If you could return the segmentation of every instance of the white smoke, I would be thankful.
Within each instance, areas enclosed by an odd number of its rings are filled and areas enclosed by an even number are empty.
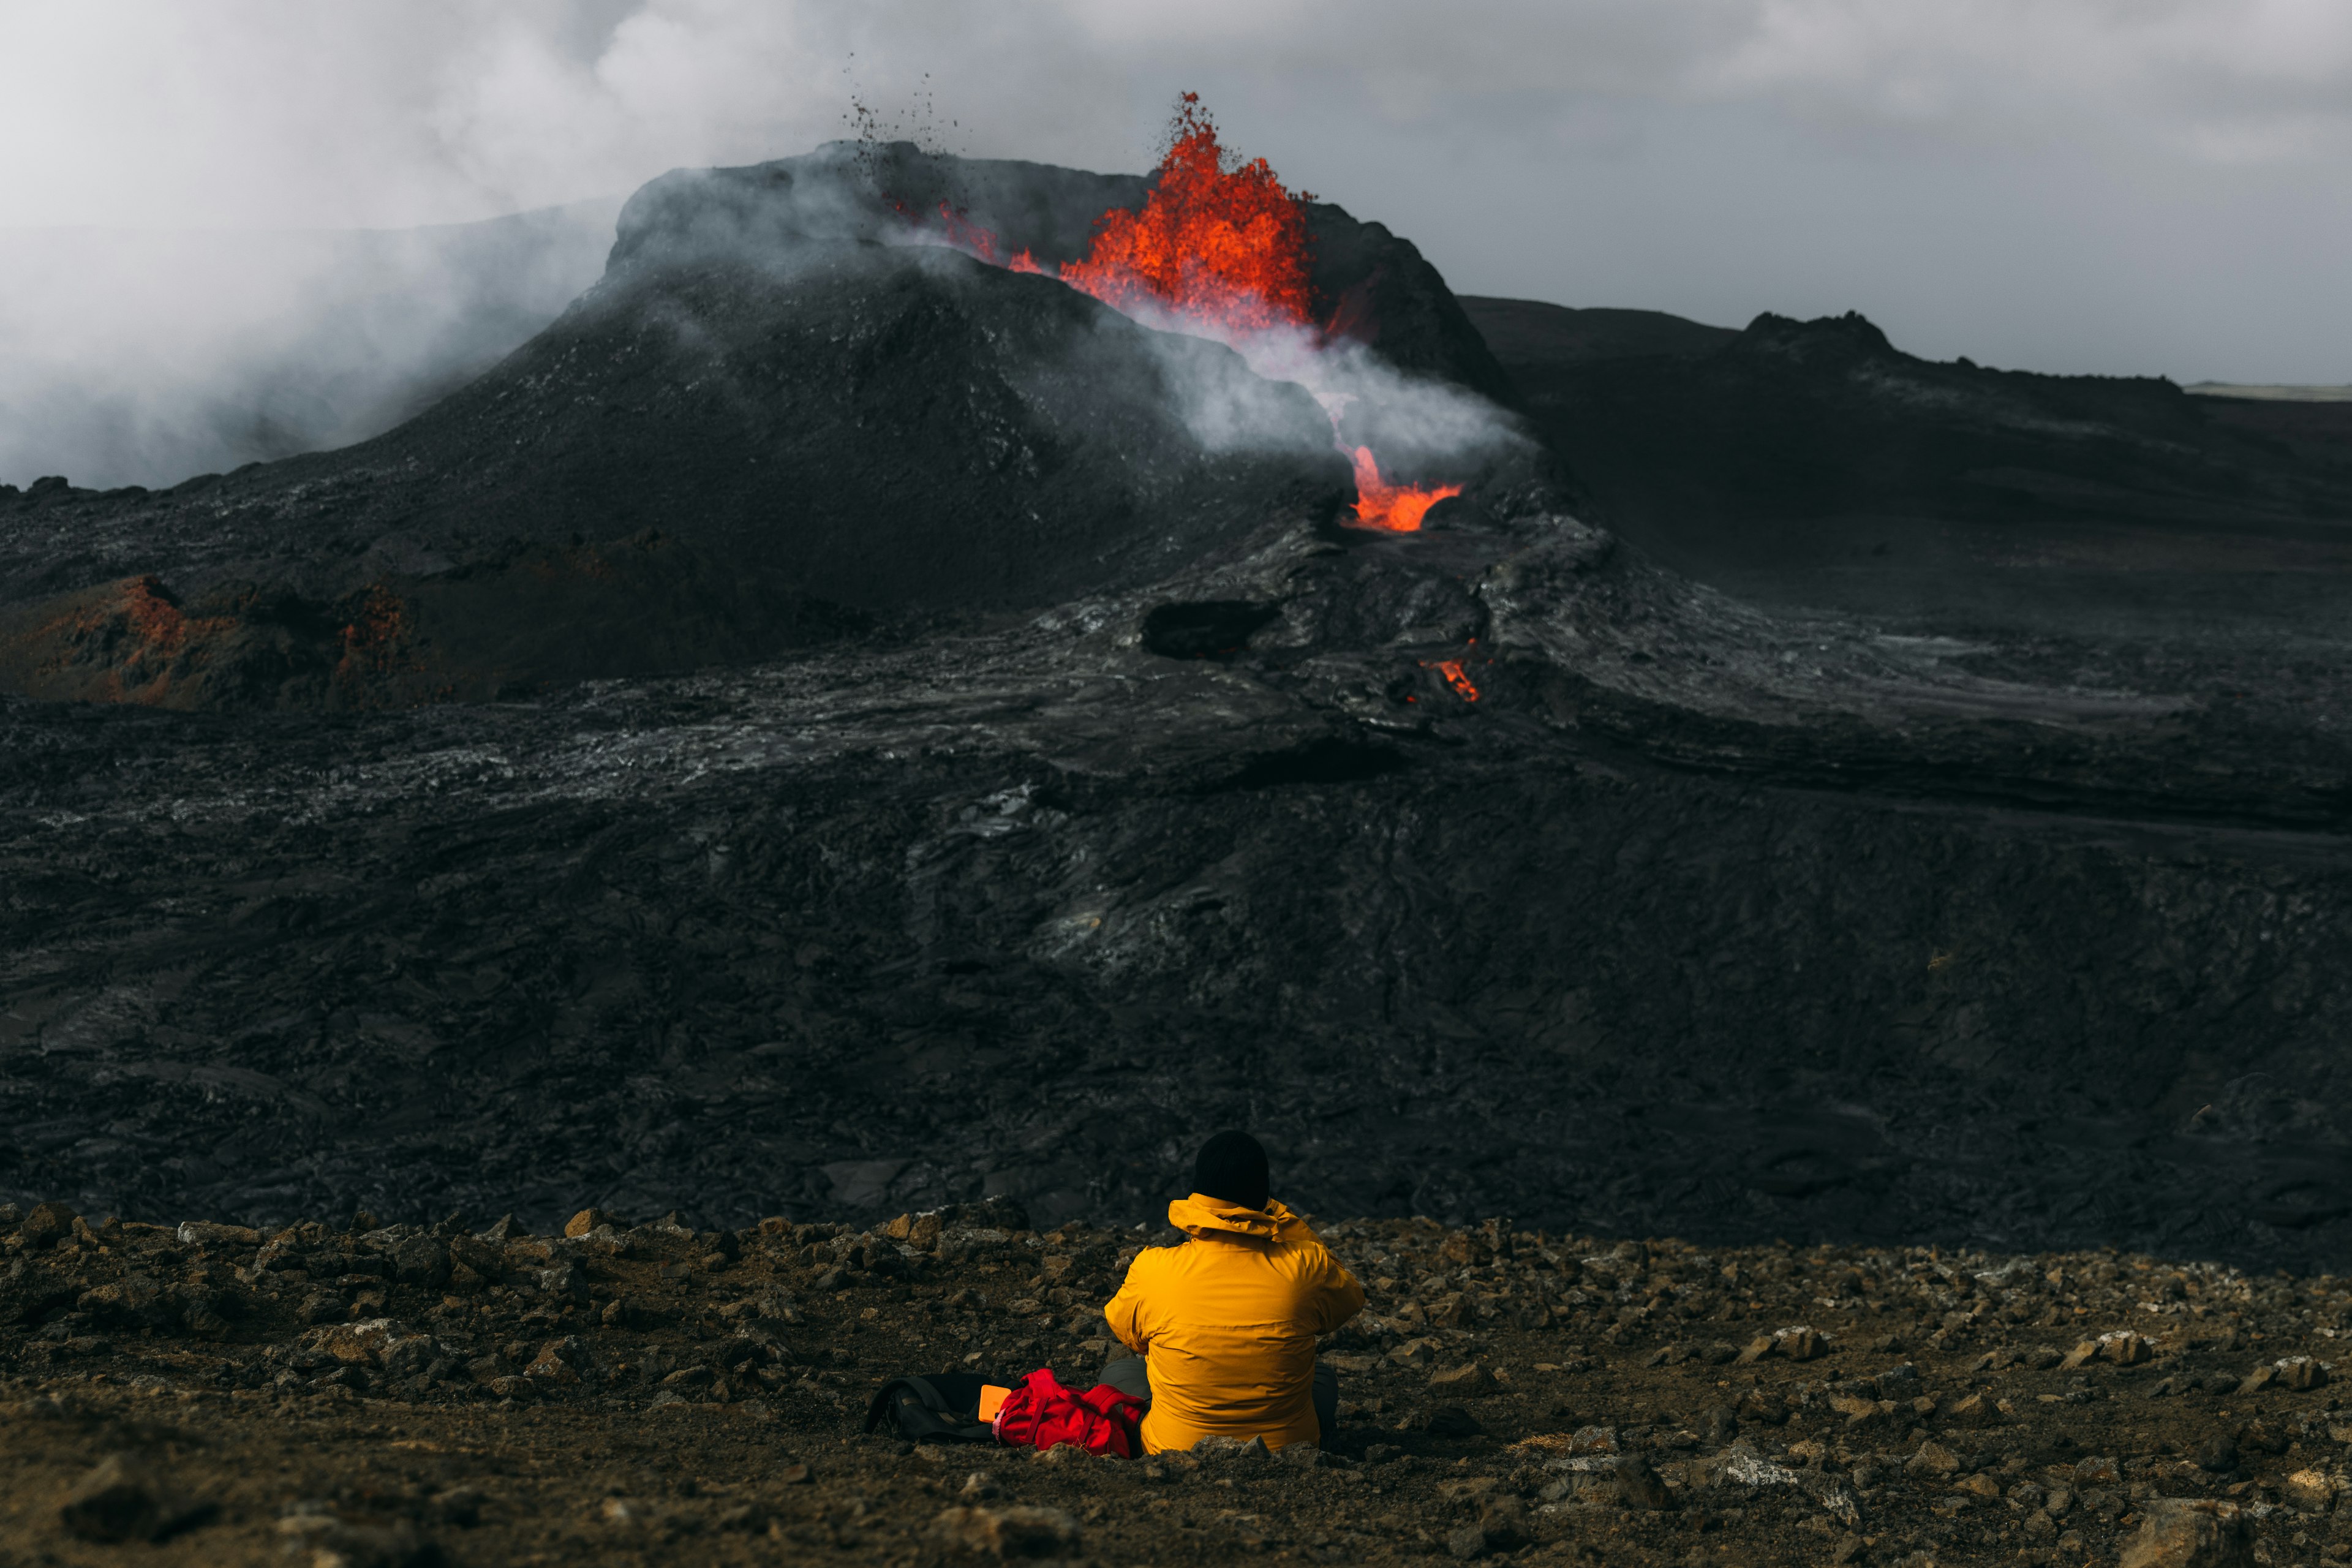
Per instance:
[[[1297,325],[1240,331],[1171,311],[1129,310],[1138,321],[1158,331],[1206,337],[1233,348],[1259,377],[1297,384],[1311,393],[1331,421],[1333,447],[1343,453],[1370,441],[1389,479],[1403,474],[1423,479],[1449,467],[1469,464],[1523,440],[1511,416],[1481,395],[1453,384],[1402,372],[1361,342]],[[1233,397],[1229,384],[1184,373],[1192,361],[1170,358],[1171,374],[1188,428],[1211,451],[1262,451],[1279,437],[1251,419],[1248,406]]]
[[[608,200],[478,224],[400,231],[0,231],[0,479],[17,484],[58,473],[82,486],[171,485],[192,475],[354,441],[385,429],[532,336],[599,274],[611,244],[616,203]]]

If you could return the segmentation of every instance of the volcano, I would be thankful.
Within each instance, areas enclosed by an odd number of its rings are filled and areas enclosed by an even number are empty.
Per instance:
[[[1864,324],[1764,322],[1739,334],[1637,321],[1640,352],[1576,358],[1607,322],[1482,331],[1405,240],[1301,197],[1314,351],[1428,408],[1480,410],[1481,442],[1410,449],[1395,411],[1340,412],[1231,345],[1150,325],[1064,279],[1154,182],[847,144],[772,164],[665,175],[628,204],[604,281],[503,365],[377,441],[146,492],[96,495],[51,480],[0,500],[1,1188],[100,1213],[437,1216],[452,1208],[863,1216],[987,1197],[1024,1204],[1037,1225],[1151,1214],[1203,1128],[1260,1129],[1303,1207],[1720,1237],[1949,1240],[2008,1248],[2128,1242],[2273,1262],[2324,1260],[2352,1240],[2352,1132],[2335,1089],[2352,906],[2352,702],[2338,658],[2241,621],[2158,641],[2045,625],[2026,635],[1732,596],[1626,542],[1696,526],[1643,498],[1757,490],[1733,464],[1675,472],[1692,449],[1756,453],[1773,429],[1876,431],[1878,495],[1964,451],[2032,451],[2044,477],[2139,453],[2138,494],[2221,493],[2158,425],[2195,415],[2157,390],[2030,385],[1907,361]],[[1620,450],[1588,437],[1611,384],[1660,414]],[[1368,527],[1377,484],[1432,497],[1412,529]],[[2002,502],[2013,540],[2044,514]]]
[[[347,449],[195,479],[167,491],[89,494],[47,481],[16,500],[0,548],[0,681],[27,694],[192,706],[368,706],[528,691],[545,682],[688,668],[809,644],[880,615],[1025,609],[1162,574],[1277,515],[1337,516],[1354,478],[1326,415],[1297,384],[1256,375],[1232,351],[1184,331],[1154,331],[1060,281],[980,264],[935,243],[906,216],[947,205],[1047,258],[1076,248],[1075,213],[1151,197],[1142,182],[927,156],[908,146],[836,145],[803,159],[656,180],[624,208],[606,276],[552,326],[488,374],[388,435]],[[1313,294],[1399,369],[1493,395],[1508,385],[1460,308],[1408,244],[1318,206]]]

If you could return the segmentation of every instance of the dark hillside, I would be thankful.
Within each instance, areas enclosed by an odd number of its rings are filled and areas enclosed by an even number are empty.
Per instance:
[[[2352,568],[2352,465],[2345,461],[2343,414],[2189,396],[2166,380],[2055,376],[1924,361],[1902,352],[1859,315],[1802,322],[1766,314],[1736,336],[1665,318],[1637,329],[1523,302],[1479,300],[1473,313],[1517,384],[1545,439],[1588,486],[1597,513],[1663,560],[1726,588],[1770,600],[1968,626],[2166,635],[2247,616],[2337,632],[2336,575]]]
[[[1462,295],[1459,300],[1467,316],[1507,371],[1527,367],[1539,372],[1566,363],[1656,355],[1692,356],[1706,353],[1738,337],[1737,330],[1706,325],[1661,311],[1602,308],[1577,309],[1537,301]]]

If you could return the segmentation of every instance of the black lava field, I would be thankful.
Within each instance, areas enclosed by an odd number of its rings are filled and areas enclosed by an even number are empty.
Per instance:
[[[0,491],[0,1194],[142,1218],[615,1213],[851,1219],[1005,1195],[1045,1226],[1155,1218],[1205,1130],[1254,1128],[1302,1210],[1688,1237],[2133,1247],[2263,1264],[2340,1264],[2352,1250],[2352,690],[2347,678],[2352,424],[2140,383],[2024,375],[1911,358],[1858,318],[1716,331],[1658,317],[1455,298],[1409,243],[1328,205],[1311,207],[1319,292],[1399,374],[1493,400],[1500,437],[1449,479],[1466,486],[1413,533],[1350,527],[1351,475],[1314,399],[1212,342],[1149,330],[1071,288],[897,236],[897,205],[956,204],[1048,262],[1078,255],[1094,214],[1143,200],[1143,181],[926,157],[899,146],[662,179],[629,204],[605,279],[504,364],[375,440],[152,491]],[[1205,397],[1252,438],[1206,443],[1185,410]]]

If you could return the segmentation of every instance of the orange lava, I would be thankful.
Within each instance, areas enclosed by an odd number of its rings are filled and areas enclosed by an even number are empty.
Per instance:
[[[1154,186],[1140,213],[1114,207],[1097,220],[1088,257],[1061,268],[1061,279],[1129,314],[1157,309],[1238,333],[1311,323],[1310,247],[1302,195],[1287,192],[1264,158],[1233,166],[1197,94],[1185,93],[1181,100]]]
[[[1474,703],[1479,700],[1480,692],[1465,674],[1462,661],[1441,661],[1435,666],[1441,675],[1465,701]]]
[[[1236,163],[1221,144],[1213,121],[1194,92],[1181,95],[1153,187],[1139,213],[1114,207],[1097,218],[1087,256],[1059,267],[1058,279],[1129,316],[1150,321],[1171,317],[1231,340],[1286,328],[1316,332],[1311,280],[1312,247],[1304,211],[1311,194],[1288,192],[1264,158]],[[1354,521],[1358,526],[1403,532],[1419,531],[1431,506],[1463,490],[1459,484],[1423,489],[1384,483],[1370,448],[1359,446],[1351,453],[1358,492]],[[1024,272],[1046,272],[1026,249],[1007,256],[998,237],[942,202],[938,211],[948,243],[986,263]]]
[[[1436,502],[1463,493],[1460,484],[1426,488],[1390,485],[1383,480],[1370,448],[1360,446],[1353,449],[1352,458],[1358,498],[1355,508],[1357,525],[1395,531],[1418,531],[1422,527],[1424,515]]]

